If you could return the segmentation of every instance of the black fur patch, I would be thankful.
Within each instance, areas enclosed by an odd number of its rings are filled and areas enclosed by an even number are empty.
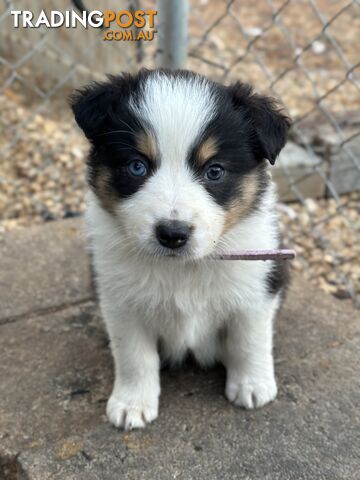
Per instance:
[[[269,159],[272,164],[286,142],[289,119],[281,113],[273,100],[253,93],[252,88],[248,85],[238,83],[230,87],[224,87],[216,83],[211,83],[217,99],[217,115],[206,128],[202,136],[194,146],[188,160],[189,164],[199,180],[218,203],[226,208],[235,199],[241,197],[242,185],[247,174],[254,172],[258,177],[258,191],[257,200],[262,195],[268,184],[265,159]],[[199,165],[196,160],[201,144],[209,138],[213,138],[216,142],[218,153],[204,165]],[[220,164],[226,172],[219,181],[207,181],[204,174],[210,164]]]
[[[268,292],[272,295],[276,295],[280,290],[284,291],[281,293],[285,294],[289,281],[289,270],[288,261],[279,259],[281,260],[275,260],[269,273],[266,280],[267,282]]]
[[[144,184],[146,180],[156,169],[154,159],[144,158],[144,154],[138,151],[138,140],[144,133],[144,128],[128,107],[130,94],[134,100],[140,92],[141,84],[149,73],[144,71],[136,76],[126,74],[119,76],[110,76],[108,82],[100,83],[95,83],[76,92],[71,98],[71,104],[77,123],[84,132],[92,146],[88,161],[88,183],[100,198],[113,195],[123,199],[133,195]],[[144,177],[135,177],[130,174],[127,167],[130,162],[138,159],[143,161],[149,165],[148,175]]]
[[[194,148],[188,161],[197,178],[220,205],[225,206],[235,197],[239,195],[238,187],[242,177],[258,166],[258,162],[252,154],[249,142],[251,131],[251,125],[229,105],[229,100],[227,106],[224,98],[223,109],[205,130],[203,137]],[[218,153],[204,165],[200,166],[196,163],[197,151],[203,141],[208,137],[212,137],[216,139],[218,147]],[[225,172],[219,181],[210,181],[206,180],[205,175],[206,169],[212,164],[218,164],[222,166]]]
[[[232,102],[238,112],[241,112],[251,123],[254,135],[251,138],[251,143],[253,154],[258,160],[267,159],[274,165],[276,158],[285,144],[287,139],[287,133],[290,126],[290,120],[282,111],[277,103],[273,98],[260,95],[255,93],[250,85],[238,82],[227,88],[232,100]]]

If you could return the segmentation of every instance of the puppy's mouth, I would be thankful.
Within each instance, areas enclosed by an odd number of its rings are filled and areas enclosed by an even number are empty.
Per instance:
[[[163,259],[185,261],[187,260],[192,261],[199,259],[201,257],[193,249],[190,245],[187,245],[179,248],[173,249],[167,248],[160,245],[155,241],[149,243],[145,248],[143,247],[142,249],[146,256],[155,260],[157,259],[159,260]]]
[[[183,248],[176,250],[171,250],[163,248],[161,248],[154,252],[154,256],[161,257],[161,258],[180,259],[194,259],[197,257],[187,248]]]

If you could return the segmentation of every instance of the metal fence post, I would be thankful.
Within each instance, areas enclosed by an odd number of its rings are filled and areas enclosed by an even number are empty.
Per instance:
[[[188,38],[188,24],[189,4],[188,0],[159,0],[158,4],[159,26],[159,45],[158,66],[171,69],[184,68],[186,63]]]

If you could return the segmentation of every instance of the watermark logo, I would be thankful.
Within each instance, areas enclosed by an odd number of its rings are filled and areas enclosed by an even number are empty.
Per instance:
[[[44,26],[47,28],[76,28],[80,26],[84,28],[99,28],[103,30],[103,41],[152,41],[157,32],[155,28],[157,10],[135,10],[137,11],[123,10],[118,11],[110,10],[100,11],[100,10],[77,12],[73,10],[61,11],[53,10],[48,13],[43,10],[37,16],[32,12],[28,10],[11,10],[14,28],[39,28]]]
[[[157,15],[157,11],[153,10],[138,10],[134,12],[126,11],[121,11],[117,12],[110,10],[106,10],[103,17],[104,21],[103,25],[105,29],[104,36],[104,40],[114,40],[139,41],[141,40],[152,41],[156,32],[155,27],[155,16]]]

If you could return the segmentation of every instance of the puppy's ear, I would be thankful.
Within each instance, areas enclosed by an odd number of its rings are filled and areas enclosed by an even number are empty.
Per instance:
[[[275,163],[276,158],[285,144],[287,139],[287,133],[291,123],[289,118],[283,113],[274,99],[268,97],[255,94],[251,86],[238,82],[228,87],[232,100],[233,104],[237,109],[241,109],[247,118],[249,118],[255,130],[257,138],[256,144],[254,144],[254,152],[258,159],[268,159],[272,165]]]
[[[93,84],[78,90],[70,97],[70,104],[74,114],[76,122],[83,131],[87,138],[91,140],[95,140],[97,135],[102,133],[104,131],[106,124],[111,123],[112,111],[112,94],[110,85],[94,83]]]
[[[115,128],[117,123],[116,119],[123,107],[125,94],[127,95],[130,87],[129,82],[130,76],[123,75],[121,76],[109,76],[109,81],[102,83],[93,83],[76,91],[70,98],[70,104],[74,114],[77,123],[84,132],[87,138],[95,142],[98,135]]]

